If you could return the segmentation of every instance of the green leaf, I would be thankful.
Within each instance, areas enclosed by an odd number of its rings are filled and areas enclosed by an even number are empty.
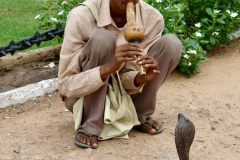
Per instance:
[[[213,13],[211,8],[206,8],[206,10],[207,14],[211,16],[212,17],[213,17]]]
[[[197,139],[196,141],[199,142],[204,142],[204,140]]]
[[[221,24],[225,24],[225,21],[224,20],[219,18],[218,20],[217,18],[217,22]]]
[[[202,44],[206,44],[210,42],[207,40],[200,40],[199,42]]]
[[[212,31],[213,30],[213,26],[208,26],[207,29],[208,31]]]
[[[206,24],[210,24],[207,22],[212,22],[207,18],[202,18],[201,21],[202,22]]]
[[[210,43],[213,45],[217,44],[216,43],[215,37],[211,36],[210,39]]]
[[[221,19],[223,19],[227,18],[226,14],[222,14]]]
[[[195,70],[193,70],[193,74],[196,75],[197,73],[197,71]]]
[[[207,43],[206,47],[209,51],[212,50],[212,45],[208,44]]]

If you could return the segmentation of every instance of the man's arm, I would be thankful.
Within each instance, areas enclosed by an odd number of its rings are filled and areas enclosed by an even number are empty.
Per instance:
[[[80,6],[75,8],[69,13],[65,29],[64,39],[61,50],[60,57],[59,71],[58,73],[59,89],[62,94],[68,97],[81,97],[91,93],[95,91],[105,84],[102,80],[100,74],[100,67],[96,67],[92,69],[82,72],[80,67],[79,60],[82,55],[82,49],[86,42],[92,32],[91,25],[95,25],[88,22],[95,23],[95,20],[91,13],[86,6]]]

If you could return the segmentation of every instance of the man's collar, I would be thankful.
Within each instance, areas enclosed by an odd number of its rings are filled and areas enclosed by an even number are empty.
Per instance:
[[[102,3],[100,5],[99,18],[97,24],[97,26],[101,28],[111,24],[112,23],[112,19],[110,11],[110,0],[102,0]],[[138,25],[142,25],[142,20],[140,8],[141,4],[141,1],[138,1],[140,2],[136,4],[136,22]]]
[[[97,24],[97,26],[101,28],[102,27],[104,27],[112,23],[112,20],[110,12],[110,0],[102,0],[102,3],[100,5],[99,18]]]

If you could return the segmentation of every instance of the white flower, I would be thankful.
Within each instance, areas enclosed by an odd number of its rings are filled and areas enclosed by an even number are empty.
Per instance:
[[[160,2],[161,4],[162,0],[154,0],[159,3]]]
[[[219,14],[221,10],[213,10],[213,12],[218,14],[218,12]]]
[[[68,2],[67,1],[63,1],[61,5],[68,4]]]
[[[225,11],[229,14],[231,14],[230,10],[229,12],[229,9]]]
[[[235,13],[231,13],[230,16],[233,18],[237,16],[239,14]]]
[[[63,15],[64,11],[63,9],[62,11],[58,12],[58,15]]]
[[[195,32],[195,34],[197,37],[201,37],[202,35],[199,31],[197,32]]]
[[[199,23],[201,22],[197,23],[196,22],[195,27],[200,28],[201,27],[201,23]]]
[[[34,19],[38,19],[42,16],[38,15],[34,17],[36,18]]]
[[[186,59],[189,59],[189,55],[187,54],[186,53],[183,57]]]
[[[196,50],[191,50],[191,48],[189,51],[186,52],[192,54],[197,54]]]
[[[58,21],[57,18],[51,17],[50,20],[57,22]]]
[[[191,66],[193,64],[190,62],[189,61],[188,66]]]
[[[220,33],[218,32],[213,32],[212,35],[218,35]]]
[[[50,68],[56,67],[55,66],[54,62],[50,62],[49,65]]]
[[[55,66],[54,62],[51,62],[47,65],[43,67],[47,68],[51,68],[55,67]]]

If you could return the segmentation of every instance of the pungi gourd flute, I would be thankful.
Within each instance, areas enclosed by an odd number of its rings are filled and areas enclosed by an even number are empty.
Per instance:
[[[126,7],[126,11],[127,25],[126,29],[124,31],[124,35],[125,39],[129,42],[136,43],[141,43],[142,40],[144,40],[144,32],[142,27],[136,24],[135,19],[135,13],[134,6],[133,2],[128,2],[127,6]],[[146,73],[145,68],[144,70],[143,66],[140,66],[140,73],[141,75],[145,75]]]

